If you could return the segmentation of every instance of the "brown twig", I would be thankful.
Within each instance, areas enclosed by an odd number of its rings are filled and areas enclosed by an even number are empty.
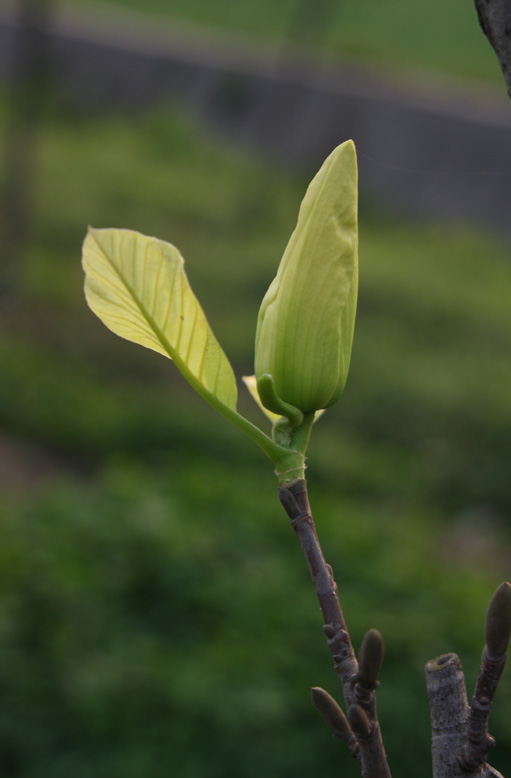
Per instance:
[[[297,535],[308,565],[323,616],[328,645],[333,657],[335,670],[341,682],[345,699],[348,706],[354,702],[353,693],[353,681],[358,669],[358,665],[339,601],[337,589],[332,570],[325,560],[317,535],[310,507],[305,480],[301,479],[288,487],[279,487],[279,497]]]
[[[471,769],[477,767],[485,762],[488,754],[495,746],[495,739],[488,734],[488,721],[492,706],[493,697],[505,665],[506,657],[504,656],[495,659],[489,656],[486,646],[483,652],[479,674],[468,717],[467,728],[467,743],[462,758],[462,764],[467,768]]]
[[[367,673],[360,672],[339,600],[337,587],[332,569],[325,559],[317,535],[307,493],[306,480],[300,479],[293,484],[279,487],[279,497],[297,535],[309,568],[325,623],[323,628],[333,657],[335,670],[341,682],[348,713],[349,725],[359,745],[363,778],[391,778],[383,746],[376,710],[375,698],[376,678],[368,681]],[[358,758],[358,749],[352,749],[352,754]],[[369,663],[374,665],[374,650]]]
[[[390,775],[384,751],[382,738],[376,708],[376,689],[379,684],[378,679],[383,659],[383,642],[382,637],[378,630],[372,629],[365,636],[359,654],[359,667],[354,688],[354,695],[358,705],[364,711],[370,724],[370,728],[365,737],[360,733],[359,742],[362,754],[362,762],[367,772],[362,774],[384,778]]]
[[[511,587],[509,583],[504,583],[499,586],[490,603],[488,610],[485,629],[486,641],[482,656],[479,674],[468,716],[467,733],[468,740],[462,758],[462,764],[467,768],[475,768],[484,763],[490,750],[495,747],[495,739],[488,734],[488,721],[497,687],[506,663],[506,652],[511,629]]]

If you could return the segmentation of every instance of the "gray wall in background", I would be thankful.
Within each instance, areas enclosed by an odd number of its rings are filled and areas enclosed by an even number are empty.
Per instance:
[[[168,101],[180,101],[204,124],[231,142],[256,148],[280,165],[316,166],[337,143],[353,137],[359,153],[361,193],[400,213],[467,223],[496,230],[511,238],[511,105],[503,83],[501,93],[483,93],[458,85],[418,83],[340,64],[330,65],[285,53],[230,41],[188,29],[159,25],[125,16],[69,14],[54,18],[50,34],[57,86],[66,99],[89,110],[139,110]],[[15,58],[16,21],[13,15],[0,9],[0,76],[6,80],[12,75]]]

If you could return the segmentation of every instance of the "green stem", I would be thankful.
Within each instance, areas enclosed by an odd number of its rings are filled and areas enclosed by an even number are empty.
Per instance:
[[[293,449],[300,452],[304,455],[307,449],[316,412],[305,412],[302,423],[298,427],[294,428],[291,434],[291,445]]]
[[[264,452],[274,464],[276,474],[279,480],[279,484],[289,484],[300,478],[304,478],[305,466],[305,457],[302,451],[280,445],[274,441],[259,428],[236,411],[227,406],[208,393],[203,393],[202,396],[218,411],[228,420],[251,438]]]

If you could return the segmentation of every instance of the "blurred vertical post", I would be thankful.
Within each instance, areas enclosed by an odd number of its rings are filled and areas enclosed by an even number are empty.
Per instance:
[[[0,301],[2,308],[15,303],[20,296],[23,258],[30,228],[37,142],[39,126],[47,98],[50,78],[50,54],[49,29],[53,0],[18,0],[13,63],[3,157],[3,178],[0,196],[1,203],[0,216]]]

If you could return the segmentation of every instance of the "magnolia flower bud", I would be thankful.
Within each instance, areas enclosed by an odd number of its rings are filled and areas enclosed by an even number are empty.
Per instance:
[[[277,273],[262,302],[258,317],[255,354],[255,372],[258,382],[267,387],[272,380],[272,393],[260,391],[262,403],[272,411],[279,412],[277,399],[306,413],[331,406],[340,396],[347,380],[353,336],[358,288],[357,169],[355,148],[352,141],[347,141],[336,148],[326,160],[310,184],[301,205],[296,227],[288,243]]]

